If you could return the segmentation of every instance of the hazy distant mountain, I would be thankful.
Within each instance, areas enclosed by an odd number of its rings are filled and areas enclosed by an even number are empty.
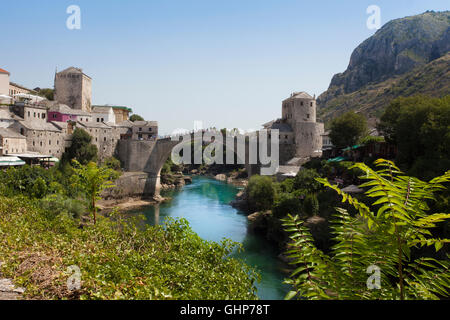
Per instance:
[[[445,12],[428,12],[418,15],[394,20],[387,23],[371,37],[358,46],[352,53],[349,65],[345,72],[337,74],[333,77],[328,90],[318,97],[319,115],[325,120],[350,109],[362,110],[369,115],[378,115],[391,99],[401,95],[405,96],[420,93],[442,96],[449,93],[449,55],[445,55],[450,51],[450,11]]]

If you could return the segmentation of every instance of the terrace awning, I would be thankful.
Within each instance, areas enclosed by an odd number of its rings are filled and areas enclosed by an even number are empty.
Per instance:
[[[20,159],[21,158],[15,157],[9,157],[5,156],[7,157],[0,157],[0,167],[5,166],[20,166],[25,165],[25,162]]]

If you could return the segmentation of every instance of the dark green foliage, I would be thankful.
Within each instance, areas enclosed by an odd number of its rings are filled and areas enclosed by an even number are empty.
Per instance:
[[[62,161],[66,163],[72,160],[76,160],[84,166],[90,162],[97,162],[97,155],[98,151],[96,146],[91,143],[92,138],[84,129],[76,128],[73,133],[72,137],[72,141],[71,145],[63,155]]]
[[[21,195],[25,195],[32,198],[42,198],[49,194],[60,192],[64,187],[60,184],[65,182],[59,171],[54,168],[47,170],[38,166],[31,167],[26,165],[18,168],[11,167],[4,171],[0,171],[0,185],[2,185],[1,191],[3,195],[8,196]]]
[[[437,253],[445,244],[450,243],[450,239],[434,237],[430,231],[439,223],[448,221],[450,214],[438,213],[430,213],[427,203],[436,201],[435,194],[444,190],[443,184],[450,182],[450,170],[444,175],[427,182],[406,175],[392,162],[384,160],[376,160],[377,172],[361,162],[354,165],[365,174],[360,178],[368,181],[360,186],[367,189],[366,196],[375,200],[371,206],[367,206],[324,179],[317,179],[325,186],[335,191],[342,197],[342,201],[352,206],[359,213],[353,217],[344,209],[338,209],[332,227],[335,243],[329,255],[316,248],[312,236],[300,218],[291,216],[283,220],[287,231],[291,233],[291,242],[287,253],[297,268],[288,281],[294,288],[286,298],[313,299],[436,299],[449,296],[450,282],[450,265],[448,257],[444,260],[427,257],[415,257],[410,253],[413,249],[432,245]],[[368,288],[368,283],[375,283],[368,277],[374,273],[367,268],[377,266],[380,272],[380,286],[376,288]]]
[[[121,163],[117,158],[113,157],[109,157],[105,159],[103,163],[104,166],[110,169],[118,171],[121,171]]]
[[[321,184],[317,182],[316,178],[319,178],[320,176],[315,169],[301,169],[297,174],[295,178],[294,177],[293,188],[296,190],[300,190],[304,192],[304,194],[310,193],[314,193],[318,191],[322,188]]]
[[[407,98],[401,98],[397,99],[390,104],[381,118],[381,122],[379,128],[387,140],[397,145],[398,149],[398,156],[397,161],[401,167],[411,175],[425,179],[429,179],[434,176],[441,174],[450,167],[450,95],[440,99],[423,96],[414,96]]]
[[[352,146],[358,143],[361,139],[367,135],[368,128],[367,127],[367,120],[363,115],[350,111],[332,120],[330,127],[330,132],[329,136],[334,146],[341,148]]]
[[[134,114],[130,116],[129,120],[133,122],[138,121],[144,121],[144,118],[137,114]]]
[[[278,218],[282,218],[289,214],[295,215],[302,213],[302,203],[298,195],[291,193],[281,193],[279,199],[274,203],[272,211],[274,216]]]
[[[308,194],[305,198],[303,202],[303,213],[307,215],[307,216],[311,216],[318,215],[319,213],[319,203],[316,195],[314,194]]]
[[[276,198],[276,190],[272,178],[268,176],[262,176],[256,175],[251,177],[248,184],[247,189],[248,198],[250,206],[256,211],[263,210],[267,210],[271,208]]]
[[[44,89],[40,89],[38,93],[40,96],[44,97],[48,100],[53,101],[54,99],[54,89],[46,88],[42,88]]]

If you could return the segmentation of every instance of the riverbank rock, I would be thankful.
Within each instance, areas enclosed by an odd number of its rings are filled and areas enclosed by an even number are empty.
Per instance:
[[[192,177],[188,176],[184,176],[184,178],[183,176],[185,184],[192,184]]]
[[[230,204],[232,207],[242,211],[247,212],[249,211],[249,207],[246,193],[242,190],[237,194],[235,199],[230,202]]]
[[[217,180],[222,181],[227,181],[227,176],[224,174],[218,174],[213,177]]]

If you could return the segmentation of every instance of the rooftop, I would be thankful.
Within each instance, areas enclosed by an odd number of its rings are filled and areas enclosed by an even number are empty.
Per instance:
[[[23,120],[25,121],[19,121],[19,123],[29,130],[46,131],[60,132],[61,130],[55,126],[55,125],[50,122],[38,122],[30,121]]]
[[[78,68],[71,66],[59,72],[57,72],[57,74],[68,73],[80,73],[89,78],[89,79],[93,79],[92,78],[85,74],[81,68]]]
[[[26,137],[20,134],[19,133],[7,128],[0,128],[0,136],[4,138],[21,138],[25,139]]]
[[[132,126],[138,126],[142,127],[151,126],[158,126],[158,125],[157,121],[134,121],[136,122],[131,122],[132,124]]]
[[[1,68],[0,69],[0,73],[6,74],[10,75],[11,74],[7,71]]]
[[[52,112],[58,112],[66,114],[75,115],[88,115],[91,113],[81,110],[77,109],[73,109],[68,106],[64,104],[54,104],[50,106],[49,111]]]
[[[302,91],[303,92],[293,92],[288,99],[285,100],[292,99],[307,99],[312,100],[316,98],[314,97],[313,97],[306,92]]]
[[[130,112],[132,112],[132,109],[128,107],[124,106],[107,105],[93,105],[92,108],[101,107],[106,107],[116,109],[120,109]]]

